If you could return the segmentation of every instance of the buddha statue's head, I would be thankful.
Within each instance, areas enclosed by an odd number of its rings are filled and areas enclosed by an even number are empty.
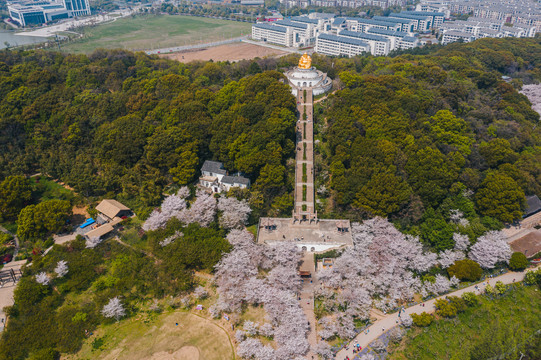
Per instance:
[[[310,69],[311,67],[311,57],[306,53],[304,53],[300,59],[299,61],[298,68],[303,69]]]

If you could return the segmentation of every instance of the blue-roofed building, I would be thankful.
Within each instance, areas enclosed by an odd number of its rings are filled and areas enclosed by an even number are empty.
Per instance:
[[[339,33],[340,36],[350,37],[351,38],[358,39],[369,44],[370,46],[370,54],[378,56],[387,55],[391,49],[391,42],[386,38],[382,36],[366,33],[350,31],[345,30]]]
[[[438,28],[443,24],[445,17],[445,13],[441,12],[435,12],[415,11],[404,11],[401,13],[411,15],[420,16],[422,17],[427,16],[431,17],[431,21],[433,29],[434,28]]]
[[[284,46],[288,47],[293,46],[293,35],[287,27],[277,26],[265,23],[258,23],[252,25],[252,39],[270,43]]]
[[[401,31],[406,32],[412,32],[414,31],[414,27],[415,21],[411,19],[395,18],[380,16],[375,16],[371,19],[381,21],[385,21],[391,23],[400,24],[402,29],[398,29]]]
[[[315,44],[317,34],[325,31],[324,25],[331,22],[324,19],[320,21],[315,19],[311,19],[305,16],[299,16],[277,21],[270,24],[262,23],[257,23],[252,26],[252,39],[259,40],[285,46],[298,48],[313,45]]]
[[[369,34],[378,35],[387,38],[391,42],[390,46],[390,50],[401,49],[408,49],[419,46],[419,42],[417,38],[405,32],[397,31],[392,31],[380,29],[375,29],[375,28],[368,31]]]
[[[409,19],[414,21],[414,31],[425,32],[429,30],[432,26],[432,17],[427,15],[413,15],[402,12],[400,13],[391,13],[388,18]]]
[[[318,19],[310,19],[309,17],[305,16],[294,16],[289,20],[296,22],[298,22],[316,25],[320,24]]]
[[[361,32],[365,32],[371,28],[377,28],[389,30],[401,30],[401,24],[390,22],[376,20],[364,18],[354,17],[347,17],[343,19],[345,19],[346,25],[346,30],[353,31]]]
[[[340,56],[347,56],[349,57],[370,52],[370,46],[368,43],[358,39],[330,34],[321,34],[317,37],[316,46],[316,52],[327,55]]]

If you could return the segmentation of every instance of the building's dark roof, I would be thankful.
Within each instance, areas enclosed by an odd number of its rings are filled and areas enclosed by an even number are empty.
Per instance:
[[[331,41],[344,43],[347,44],[361,46],[370,49],[370,48],[369,44],[360,40],[341,36],[338,36],[330,34],[320,34],[317,39],[327,40]]]
[[[431,16],[429,15],[414,15],[403,13],[393,13],[388,16],[390,17],[399,18],[403,18],[417,20],[426,20],[427,18],[431,18]]]
[[[291,16],[291,21],[295,21],[305,23],[317,24],[320,22],[316,19],[311,19],[305,16],[293,16],[292,18]]]
[[[371,19],[379,21],[383,21],[391,23],[411,24],[410,23],[414,20],[410,19],[395,18],[379,16],[375,16]]]
[[[394,27],[398,24],[392,22],[386,21],[369,19],[363,18],[351,17],[347,17],[346,20],[355,21],[361,24],[376,25],[390,27]]]
[[[524,217],[527,217],[532,215],[540,211],[541,211],[541,201],[537,195],[532,195],[534,196],[530,196],[526,197],[527,204],[527,208]]]
[[[372,28],[368,30],[368,33],[377,34],[375,35],[392,36],[402,38],[409,36],[410,35],[406,32],[390,30],[377,28]]]
[[[402,13],[413,15],[424,16],[441,16],[441,17],[445,16],[445,14],[441,12],[431,12],[413,11],[403,11]]]
[[[418,38],[410,36],[407,36],[402,38],[402,41],[408,42],[412,42],[413,43],[417,41],[418,39]]]
[[[209,172],[224,175],[228,174],[223,165],[223,163],[219,162],[206,160],[203,165],[201,169],[202,172]]]
[[[248,185],[246,186],[250,185],[250,180],[247,178],[240,176],[224,176],[221,181],[221,183],[231,184],[232,185],[236,183],[239,184]]]
[[[339,18],[335,18],[333,22],[333,25],[340,25],[344,23],[345,23],[346,20],[344,18],[338,17]]]
[[[279,26],[270,25],[270,24],[261,23],[257,23],[252,26],[257,28],[274,31],[284,33],[288,32],[287,31],[287,29],[283,27]]]
[[[388,39],[382,36],[365,33],[344,30],[339,33],[340,36],[344,36],[356,38],[366,40],[376,41],[388,43],[389,41]]]
[[[304,23],[295,22],[288,20],[281,20],[274,22],[275,25],[287,27],[291,27],[303,29],[307,29],[308,27],[308,25]]]

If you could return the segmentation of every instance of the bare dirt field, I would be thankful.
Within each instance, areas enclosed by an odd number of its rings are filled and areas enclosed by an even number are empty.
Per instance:
[[[510,243],[512,249],[515,251],[524,253],[527,256],[532,256],[537,253],[541,251],[541,230],[535,230],[530,232],[526,235]]]
[[[215,61],[237,61],[247,59],[252,59],[258,57],[277,56],[287,54],[287,52],[251,44],[238,42],[240,43],[235,43],[200,49],[189,50],[180,52],[160,55],[160,56],[186,63],[195,60],[207,61],[211,59]]]

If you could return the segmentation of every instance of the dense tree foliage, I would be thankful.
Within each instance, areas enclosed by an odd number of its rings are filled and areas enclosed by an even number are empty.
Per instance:
[[[519,252],[514,252],[511,256],[510,260],[509,261],[509,268],[514,271],[521,271],[528,267],[529,263],[528,259],[526,257],[523,253]]]
[[[57,233],[62,229],[72,212],[70,203],[65,200],[48,200],[35,205],[30,205],[21,210],[18,217],[17,224],[18,224],[17,233],[20,238],[24,240],[36,240],[50,234]]]
[[[318,209],[319,214],[329,210],[356,219],[378,215],[398,220],[402,229],[417,235],[438,250],[453,248],[452,232],[467,234],[473,240],[488,230],[501,229],[499,222],[507,223],[521,218],[525,207],[524,194],[541,193],[541,131],[538,126],[539,118],[526,97],[517,92],[522,80],[530,82],[541,78],[541,62],[532,54],[541,51],[540,39],[484,39],[470,44],[456,44],[424,50],[424,55],[405,54],[387,58],[361,57],[342,59],[314,56],[316,66],[341,80],[342,89],[331,95],[324,105],[315,108],[317,136],[323,141],[315,150],[322,155],[316,158],[317,183],[330,191],[328,202]],[[500,79],[503,74],[518,77],[509,84]],[[463,216],[451,219],[454,210]]]
[[[15,176],[11,175],[4,179],[0,184],[0,219],[5,220],[11,220],[16,219],[20,211],[31,199],[31,187],[29,181],[22,176]]]
[[[138,53],[99,50],[90,55],[63,55],[47,52],[1,52],[0,60],[0,179],[15,174],[28,174],[38,171],[66,182],[83,196],[98,196],[113,192],[143,215],[160,203],[164,187],[172,182],[183,185],[195,180],[202,162],[207,159],[222,160],[230,172],[241,171],[250,177],[261,198],[258,210],[270,208],[274,197],[291,190],[286,173],[286,159],[290,158],[294,149],[295,101],[287,86],[280,82],[282,75],[274,70],[246,77],[250,63],[194,63],[187,65]],[[0,194],[0,204],[6,199]]]
[[[483,272],[479,264],[472,260],[468,259],[460,260],[457,261],[447,269],[449,276],[454,276],[461,280],[472,281],[476,281],[480,279],[483,273]]]

